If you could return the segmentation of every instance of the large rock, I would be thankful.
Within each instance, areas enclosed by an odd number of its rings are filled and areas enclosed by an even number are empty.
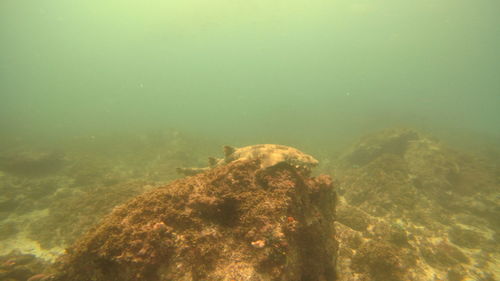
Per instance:
[[[337,244],[334,238],[335,193],[332,187],[331,179],[327,176],[312,178],[288,165],[278,165],[264,170],[260,169],[258,161],[238,161],[195,176],[178,180],[166,186],[143,194],[118,207],[97,226],[75,243],[61,259],[54,280],[75,281],[147,280],[152,281],[177,280],[334,280]]]

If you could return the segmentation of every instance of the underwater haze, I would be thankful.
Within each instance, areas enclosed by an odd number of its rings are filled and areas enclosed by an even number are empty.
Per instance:
[[[36,0],[0,0],[0,280],[108,281],[113,280],[320,280],[359,281],[500,280],[500,21],[500,0],[244,0]]]
[[[23,1],[5,0],[0,3],[0,130],[2,135],[20,135],[38,138],[93,134],[101,132],[139,133],[144,131],[171,128],[223,138],[270,141],[335,139],[369,130],[397,125],[483,132],[498,136],[500,119],[500,56],[500,3],[491,0],[395,1],[258,0],[108,1]]]

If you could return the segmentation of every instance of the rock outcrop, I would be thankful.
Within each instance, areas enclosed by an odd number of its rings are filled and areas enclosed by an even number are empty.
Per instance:
[[[499,183],[496,179],[495,168],[482,159],[453,149],[436,139],[411,129],[389,129],[365,137],[343,154],[335,171],[338,181],[339,203],[337,207],[337,221],[335,225],[339,247],[338,280],[347,281],[373,280],[377,281],[478,280],[496,280],[500,277],[498,270],[500,263],[498,242],[500,207]]]
[[[333,225],[335,218],[335,193],[329,176],[312,177],[284,163],[263,170],[257,161],[238,161],[219,167],[198,175],[177,180],[170,184],[145,193],[117,207],[96,226],[75,243],[60,260],[53,279],[60,281],[74,281],[147,280],[151,281],[188,280],[335,280],[336,253],[337,247]]]

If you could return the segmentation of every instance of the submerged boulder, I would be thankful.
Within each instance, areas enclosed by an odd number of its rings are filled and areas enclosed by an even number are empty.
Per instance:
[[[61,281],[73,281],[148,280],[152,281],[185,280],[334,280],[337,244],[334,238],[335,194],[330,177],[323,175],[313,178],[303,171],[284,163],[261,170],[259,160],[234,161],[195,176],[177,180],[166,186],[147,192],[117,207],[95,227],[77,241],[60,260],[53,279]]]

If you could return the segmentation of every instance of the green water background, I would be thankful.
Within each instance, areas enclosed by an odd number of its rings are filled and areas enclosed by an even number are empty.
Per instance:
[[[140,133],[171,128],[235,142],[326,143],[388,126],[408,126],[437,130],[468,131],[498,136],[500,129],[500,2],[491,0],[394,1],[258,0],[108,1],[82,0],[69,1],[53,0],[34,1],[2,0],[0,7],[0,135],[44,139],[113,133]]]

